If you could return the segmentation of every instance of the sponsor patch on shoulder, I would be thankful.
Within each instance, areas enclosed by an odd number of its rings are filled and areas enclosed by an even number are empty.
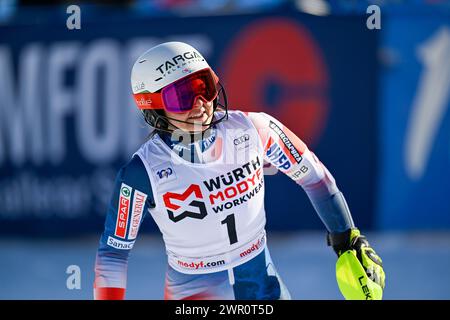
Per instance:
[[[291,163],[293,164],[297,163],[298,164],[302,161],[302,157],[300,153],[296,148],[289,138],[287,134],[274,122],[270,120],[269,127],[272,130],[276,133],[283,144],[283,145],[279,146],[283,149],[283,152],[291,158]]]
[[[122,241],[109,236],[108,239],[107,244],[112,247],[121,250],[129,250],[133,248],[135,241]]]
[[[130,207],[132,188],[124,183],[122,183],[120,190],[117,217],[115,232],[115,236],[122,238],[126,238],[126,232],[128,224],[128,219]]]
[[[171,181],[176,180],[176,175],[172,165],[170,162],[164,162],[162,164],[152,168],[152,170],[157,182],[161,184],[161,183],[165,183]]]
[[[133,198],[132,211],[130,221],[130,225],[128,235],[128,239],[131,240],[136,239],[141,220],[142,220],[143,213],[145,205],[145,202],[147,198],[147,195],[137,190],[136,189]]]
[[[290,162],[288,157],[278,143],[274,142],[266,151],[266,155],[269,159],[270,160],[272,165],[279,169],[283,170],[287,170],[291,168],[291,162]]]

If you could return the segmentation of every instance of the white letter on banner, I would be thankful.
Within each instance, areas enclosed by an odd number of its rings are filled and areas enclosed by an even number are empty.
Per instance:
[[[51,47],[49,52],[48,97],[48,102],[49,112],[48,117],[49,121],[48,132],[48,139],[50,154],[50,161],[55,165],[60,164],[64,159],[66,152],[66,128],[65,123],[66,119],[74,105],[74,91],[64,86],[65,80],[65,73],[68,68],[74,66],[79,50],[79,44],[74,42],[64,42],[55,44]]]
[[[93,42],[86,50],[82,60],[79,78],[78,89],[79,102],[77,107],[78,115],[76,125],[77,140],[79,144],[82,153],[88,161],[98,164],[112,161],[117,155],[119,148],[119,138],[122,133],[119,119],[119,108],[124,107],[120,102],[120,82],[119,75],[120,61],[119,46],[115,40],[99,40]]]
[[[405,141],[404,158],[406,170],[410,178],[416,180],[422,177],[425,171],[428,160],[435,144],[435,140],[445,116],[449,104],[450,70],[450,30],[444,26],[432,36],[426,43],[421,45],[418,51],[419,58],[423,64],[424,69],[418,81],[417,93],[413,100],[409,119]]]
[[[27,156],[31,152],[32,159],[35,164],[39,164],[43,161],[44,152],[43,113],[40,93],[42,90],[42,82],[40,76],[42,61],[42,48],[37,44],[31,44],[24,49],[20,55],[18,67],[17,87],[14,86],[14,78],[11,53],[9,49],[5,47],[0,48],[0,70],[3,70],[0,80],[0,163],[5,160],[6,150],[9,145],[10,157],[12,164],[18,167],[22,165],[27,160]]]

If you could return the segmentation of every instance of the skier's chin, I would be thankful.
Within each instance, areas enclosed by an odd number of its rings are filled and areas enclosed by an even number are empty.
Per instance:
[[[210,127],[210,121],[207,123],[201,123],[193,125],[190,125],[190,128],[187,130],[185,131],[189,131],[191,133],[197,133],[202,132],[206,130]]]
[[[190,124],[188,125],[189,127],[187,131],[194,133],[202,132],[208,129],[209,128],[212,121],[212,115],[207,117],[205,118],[207,119],[202,119],[199,121],[195,121],[191,122],[194,124]]]

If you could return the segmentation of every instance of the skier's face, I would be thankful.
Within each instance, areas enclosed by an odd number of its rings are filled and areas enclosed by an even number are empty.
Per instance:
[[[213,101],[207,102],[200,98],[197,98],[195,103],[193,109],[189,111],[181,113],[176,113],[165,111],[166,116],[169,118],[169,122],[176,126],[184,131],[195,132],[199,132],[205,130],[212,120],[213,114]],[[181,122],[180,121],[190,122],[188,123],[190,124]]]

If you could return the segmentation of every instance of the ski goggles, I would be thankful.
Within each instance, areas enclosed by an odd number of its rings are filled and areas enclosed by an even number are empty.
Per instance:
[[[164,109],[169,112],[180,113],[188,111],[193,109],[197,98],[202,98],[207,102],[211,102],[217,97],[218,93],[217,84],[219,80],[215,74],[210,68],[206,68],[191,74],[168,85],[159,92],[153,93],[138,93],[133,95],[138,108],[142,110],[147,109]]]

